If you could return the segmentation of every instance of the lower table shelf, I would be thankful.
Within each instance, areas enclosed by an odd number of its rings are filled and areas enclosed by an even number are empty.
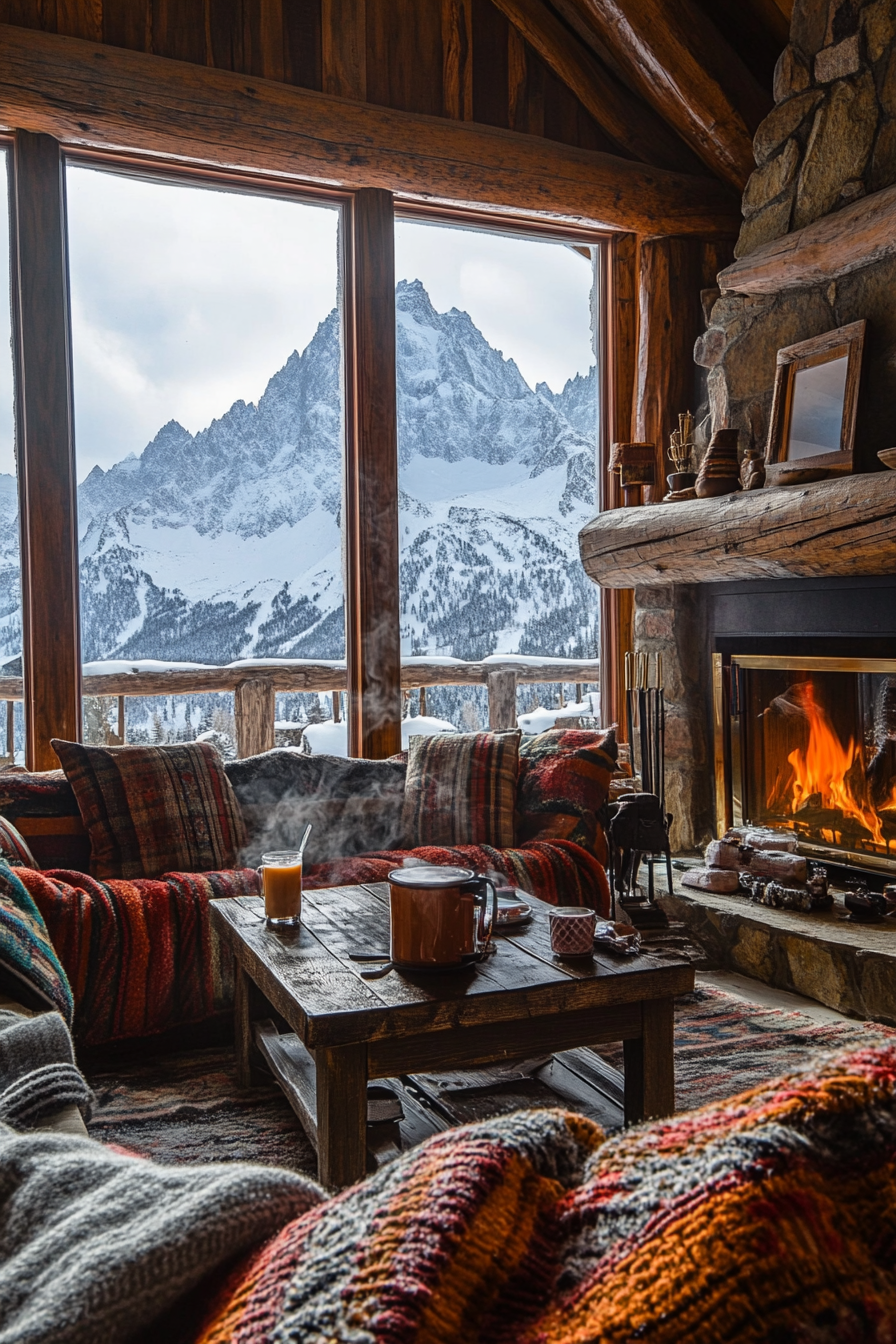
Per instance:
[[[526,1108],[566,1107],[587,1116],[609,1130],[623,1125],[624,1076],[593,1051],[583,1047],[511,1064],[431,1074],[415,1073],[368,1084],[367,1166],[371,1171],[433,1135],[453,1126],[478,1121]],[[314,1058],[294,1033],[280,1033],[272,1020],[254,1023],[254,1041],[312,1143],[318,1148]],[[398,1106],[390,1105],[389,1095],[397,1099]]]

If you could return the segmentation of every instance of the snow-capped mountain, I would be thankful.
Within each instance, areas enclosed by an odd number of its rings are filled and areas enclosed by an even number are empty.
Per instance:
[[[339,320],[334,309],[302,354],[294,352],[270,381],[257,406],[239,402],[196,436],[172,420],[137,457],[130,455],[107,471],[95,468],[79,488],[83,658],[151,658],[218,663],[249,656],[338,657],[344,653],[340,520],[342,472]],[[595,652],[596,593],[578,563],[577,531],[594,510],[595,371],[554,393],[544,383],[532,392],[513,362],[491,347],[465,312],[436,313],[419,280],[397,288],[402,625],[404,651],[475,658],[494,652],[590,655]],[[8,656],[20,650],[20,634],[14,481],[0,476],[0,651]]]

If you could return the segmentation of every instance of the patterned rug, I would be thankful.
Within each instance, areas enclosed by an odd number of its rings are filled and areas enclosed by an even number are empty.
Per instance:
[[[215,1047],[126,1063],[117,1061],[106,1070],[95,1067],[88,1073],[99,1102],[89,1128],[93,1136],[164,1162],[250,1161],[283,1166],[314,1174],[315,1154],[279,1089],[273,1085],[241,1093],[236,1089],[233,1051],[228,1047]],[[848,1022],[818,1023],[800,1013],[759,1007],[718,989],[703,987],[677,1001],[675,1039],[677,1106],[683,1112],[743,1091],[799,1066],[815,1053],[858,1047],[896,1032],[874,1023]],[[602,1047],[600,1054],[621,1069],[622,1047]]]

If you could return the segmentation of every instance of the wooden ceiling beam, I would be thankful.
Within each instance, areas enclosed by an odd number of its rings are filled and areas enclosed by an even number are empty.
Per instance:
[[[634,96],[540,0],[492,0],[514,27],[599,124],[621,148],[642,162],[684,172],[700,172],[701,163],[675,132],[643,102]]]
[[[565,0],[591,19],[633,88],[687,141],[707,166],[723,180],[742,191],[753,168],[752,137],[761,119],[771,110],[772,101],[729,44],[693,0]]]
[[[737,200],[720,184],[504,130],[392,110],[233,73],[0,24],[0,120],[5,126],[51,134],[64,144],[130,152],[234,170],[253,171],[337,187],[379,187],[407,196],[557,218],[651,235],[736,232],[740,219]]]

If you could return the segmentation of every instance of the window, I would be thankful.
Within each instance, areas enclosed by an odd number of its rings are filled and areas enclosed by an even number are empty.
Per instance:
[[[114,173],[72,161],[67,167],[67,185],[80,546],[81,632],[85,671],[226,664],[242,659],[343,658],[345,652],[341,531],[343,435],[339,285],[339,206]],[[126,739],[172,742],[214,731],[227,751],[233,732],[232,695],[198,694],[126,701]],[[85,702],[86,740],[116,740],[120,735],[114,702]],[[318,697],[296,693],[278,697],[277,719],[301,721],[319,711]]]
[[[9,151],[0,144],[0,676],[22,676],[22,610],[15,438],[13,376],[11,337],[11,260],[9,226]],[[24,723],[22,702],[0,702],[0,761],[20,763],[24,762]]]
[[[479,660],[502,654],[593,659],[598,653],[598,591],[583,573],[578,551],[578,530],[594,513],[598,396],[592,327],[593,249],[557,241],[412,220],[396,221],[397,337],[399,440],[401,630],[403,655]],[[426,711],[468,731],[488,724],[485,687],[440,687],[427,693]],[[520,711],[536,712],[540,700],[563,701],[562,688],[522,685],[517,698]]]

